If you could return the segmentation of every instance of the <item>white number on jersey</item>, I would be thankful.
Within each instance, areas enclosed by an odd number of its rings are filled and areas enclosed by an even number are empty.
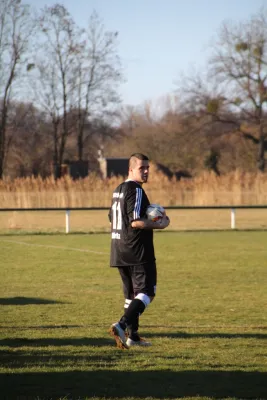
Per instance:
[[[120,202],[116,201],[112,206],[112,226],[114,230],[121,230],[122,228],[122,219]]]

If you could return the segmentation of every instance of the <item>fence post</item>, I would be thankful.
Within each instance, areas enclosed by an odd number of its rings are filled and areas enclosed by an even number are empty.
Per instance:
[[[66,219],[65,217],[66,223],[66,233],[69,233],[70,231],[70,210],[66,209]]]
[[[231,229],[235,229],[235,210],[233,207],[231,210]]]

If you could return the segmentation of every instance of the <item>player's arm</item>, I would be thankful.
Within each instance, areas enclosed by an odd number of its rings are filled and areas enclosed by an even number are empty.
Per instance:
[[[163,229],[168,226],[170,222],[169,218],[165,214],[162,219],[155,222],[147,219],[148,218],[144,217],[145,213],[144,205],[142,205],[142,193],[141,189],[137,188],[131,189],[130,187],[125,198],[126,204],[126,210],[128,217],[130,226],[135,229]]]
[[[169,217],[165,215],[163,218],[157,221],[155,221],[149,220],[145,218],[141,218],[137,220],[135,220],[131,222],[131,226],[135,229],[164,229],[168,226],[170,222]]]

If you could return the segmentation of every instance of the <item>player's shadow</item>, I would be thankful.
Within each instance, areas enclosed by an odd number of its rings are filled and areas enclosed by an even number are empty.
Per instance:
[[[69,337],[71,338],[41,338],[35,339],[19,338],[15,338],[9,339],[11,338],[0,339],[0,347],[19,348],[27,347],[36,348],[52,346],[60,347],[67,346],[83,347],[84,346],[97,346],[95,347],[114,345],[114,340],[110,338],[89,338],[85,337],[79,338],[75,338]]]
[[[226,371],[196,370],[177,371],[163,370],[150,370],[146,368],[141,371],[136,371],[130,367],[132,360],[127,363],[128,371],[121,371],[107,368],[102,370],[100,364],[97,369],[89,371],[77,371],[73,365],[73,371],[63,372],[56,371],[50,372],[5,373],[0,375],[1,399],[11,400],[21,398],[29,400],[40,397],[53,399],[60,398],[111,398],[122,399],[127,397],[143,399],[148,398],[167,399],[176,399],[182,397],[196,397],[200,396],[219,399],[231,397],[237,399],[252,398],[267,399],[267,372]],[[119,352],[119,354],[128,359],[129,352]]]
[[[31,305],[50,304],[64,304],[63,302],[56,300],[40,298],[31,297],[27,297],[17,296],[19,297],[0,298],[0,305],[5,305],[3,306],[10,305],[16,305],[14,306],[20,305],[18,306],[27,305]]]
[[[195,339],[193,338],[214,339],[218,338],[221,339],[234,339],[239,338],[248,339],[252,338],[257,339],[267,339],[267,334],[263,333],[225,333],[221,332],[207,333],[197,333],[175,332],[168,332],[154,333],[148,332],[143,335],[147,338],[161,338],[184,339]]]

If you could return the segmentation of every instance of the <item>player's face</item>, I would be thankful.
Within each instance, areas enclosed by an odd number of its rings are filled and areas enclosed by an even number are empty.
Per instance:
[[[135,164],[133,168],[131,168],[131,171],[132,179],[140,183],[145,183],[148,181],[149,171],[149,161],[147,160],[141,160],[137,159]]]

